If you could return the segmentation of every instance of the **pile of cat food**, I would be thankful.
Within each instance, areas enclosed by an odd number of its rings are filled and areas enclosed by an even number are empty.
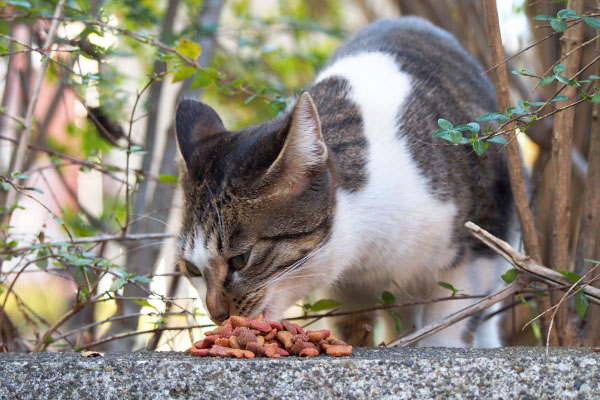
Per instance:
[[[195,343],[187,352],[196,356],[229,357],[246,358],[263,357],[276,358],[293,355],[304,357],[310,357],[325,353],[337,357],[350,355],[353,347],[331,336],[329,330],[310,330],[304,331],[299,325],[286,321],[278,322],[262,320],[262,315],[257,320],[239,316],[232,316],[215,329],[205,333],[205,338]]]

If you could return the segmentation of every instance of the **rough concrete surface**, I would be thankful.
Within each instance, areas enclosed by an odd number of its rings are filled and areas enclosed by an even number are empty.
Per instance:
[[[0,354],[0,399],[272,399],[327,399],[331,398],[354,399],[376,398],[401,399],[600,399],[600,353],[593,353],[591,349],[552,348],[548,358],[543,348],[506,348],[490,350],[474,349],[397,349],[369,348],[355,350],[351,357],[334,358],[326,356],[310,358],[253,359],[249,360],[199,358],[183,353],[146,353],[108,354],[103,358],[84,358],[79,354]]]

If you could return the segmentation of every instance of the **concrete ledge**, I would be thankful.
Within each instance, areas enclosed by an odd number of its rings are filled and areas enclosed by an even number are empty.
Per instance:
[[[321,356],[309,359],[283,358],[279,360],[259,359],[250,360],[198,358],[182,353],[143,353],[109,354],[102,358],[83,358],[78,354],[0,354],[0,399],[231,399],[245,398],[260,399],[364,398],[425,399],[475,398],[488,399],[600,399],[600,353],[593,353],[591,349],[552,348],[547,359],[543,348],[509,348],[489,350],[466,349],[356,349],[352,357],[336,358]]]

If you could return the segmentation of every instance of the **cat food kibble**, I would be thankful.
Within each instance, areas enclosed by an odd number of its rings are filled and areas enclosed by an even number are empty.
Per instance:
[[[299,325],[286,321],[279,322],[271,321],[263,321],[262,316],[254,320],[246,317],[232,316],[216,328],[205,333],[205,338],[195,343],[187,352],[195,356],[205,357],[209,356],[218,357],[252,358],[257,357],[279,358],[283,356],[295,355],[302,357],[311,357],[323,354],[337,357],[351,355],[352,347],[344,342],[332,337],[329,330],[313,330],[304,331]]]

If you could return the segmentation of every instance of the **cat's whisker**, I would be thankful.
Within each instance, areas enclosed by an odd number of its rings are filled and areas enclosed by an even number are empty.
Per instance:
[[[138,214],[132,213],[132,216],[136,217],[140,219],[149,219],[164,225],[165,226],[172,232],[177,232],[177,229],[170,224],[160,219],[147,214]]]
[[[312,251],[311,252],[294,263],[287,269],[282,273],[276,277],[268,281],[262,283],[256,290],[260,290],[267,286],[272,286],[280,282],[285,279],[291,274],[301,267],[306,261],[323,251],[329,247],[329,237],[324,238],[324,245],[317,248]],[[327,274],[324,272],[325,276]]]
[[[148,243],[129,249],[124,253],[127,254],[128,254],[134,251],[139,250],[143,248],[151,246],[162,245],[169,242],[166,240],[161,240],[163,241],[151,242],[153,243]]]

